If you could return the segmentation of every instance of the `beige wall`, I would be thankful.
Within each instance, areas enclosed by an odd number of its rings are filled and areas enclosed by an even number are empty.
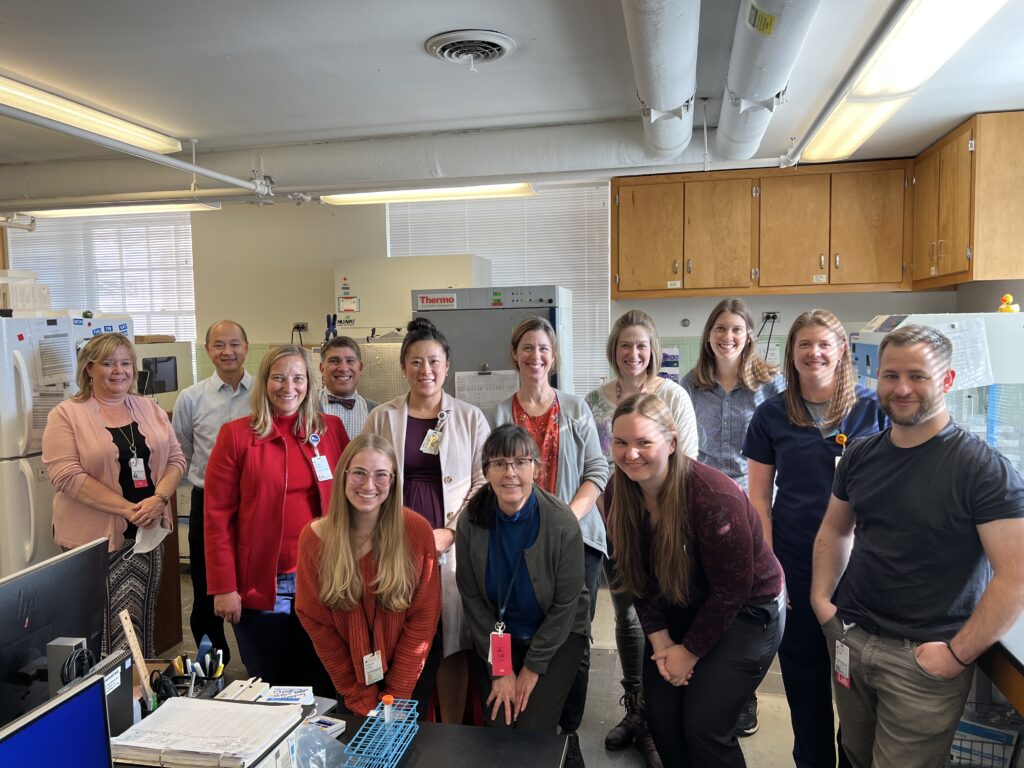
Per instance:
[[[308,342],[322,340],[325,314],[335,311],[334,267],[336,259],[386,257],[386,223],[384,206],[356,206],[296,205],[279,201],[272,206],[226,205],[218,212],[192,214],[192,230],[197,329],[200,340],[210,324],[222,318],[236,319],[244,325],[252,342],[280,342],[289,340],[293,322],[308,321],[311,333],[303,338]]]

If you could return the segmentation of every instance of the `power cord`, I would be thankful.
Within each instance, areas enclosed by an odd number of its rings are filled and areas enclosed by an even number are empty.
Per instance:
[[[61,668],[60,674],[62,685],[66,685],[78,678],[86,674],[95,664],[95,660],[91,651],[87,648],[83,648],[75,651],[66,658]]]

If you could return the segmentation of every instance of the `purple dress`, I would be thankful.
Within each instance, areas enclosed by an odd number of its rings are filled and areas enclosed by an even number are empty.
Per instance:
[[[443,528],[445,520],[440,456],[423,452],[419,449],[428,431],[436,426],[437,419],[424,419],[408,416],[404,452],[403,504],[424,517],[434,529]]]

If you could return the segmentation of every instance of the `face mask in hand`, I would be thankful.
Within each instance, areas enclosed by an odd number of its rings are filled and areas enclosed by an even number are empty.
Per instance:
[[[126,559],[136,554],[144,554],[153,550],[159,546],[164,539],[172,531],[168,528],[164,527],[166,521],[161,517],[157,524],[147,528],[138,528],[136,534],[135,546],[126,554]]]

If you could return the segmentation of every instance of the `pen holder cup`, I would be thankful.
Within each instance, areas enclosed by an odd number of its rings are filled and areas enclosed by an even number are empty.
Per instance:
[[[217,677],[196,677],[192,698],[214,698],[225,686],[224,674]],[[173,664],[169,664],[163,673],[169,677],[175,685],[178,696],[188,697],[192,676],[177,674]]]

